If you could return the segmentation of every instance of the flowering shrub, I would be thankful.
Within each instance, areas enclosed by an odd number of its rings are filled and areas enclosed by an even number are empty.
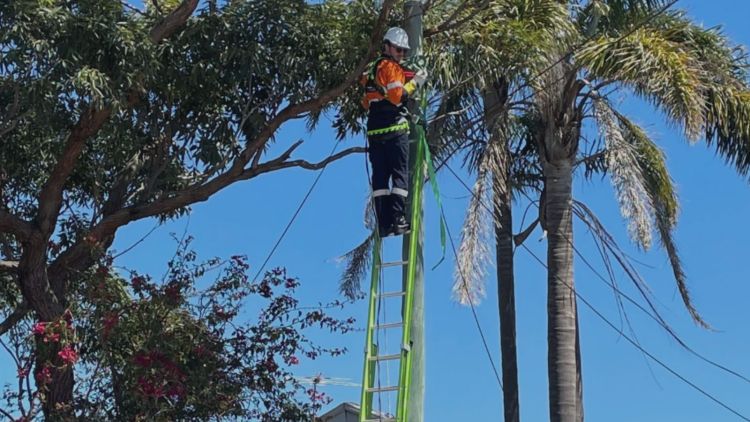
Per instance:
[[[34,405],[16,409],[22,421],[40,417],[39,403],[56,370],[74,366],[76,378],[76,396],[70,406],[80,420],[191,420],[308,421],[330,399],[316,388],[301,385],[290,371],[305,359],[340,355],[345,350],[317,346],[304,334],[319,329],[342,333],[351,330],[353,318],[339,320],[326,313],[344,304],[336,302],[311,308],[301,307],[294,294],[301,283],[280,268],[267,272],[262,280],[254,283],[248,279],[249,268],[243,256],[235,256],[226,261],[216,259],[197,264],[194,253],[183,250],[168,264],[169,270],[163,282],[155,282],[150,276],[133,273],[126,279],[118,277],[107,260],[82,285],[75,305],[58,321],[40,321],[29,324],[25,336],[26,354],[18,352],[18,379],[33,379],[34,383],[16,393],[6,389],[5,399],[25,398]]]

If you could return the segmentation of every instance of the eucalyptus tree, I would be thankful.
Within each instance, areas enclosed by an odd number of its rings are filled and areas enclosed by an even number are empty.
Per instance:
[[[531,76],[528,83],[534,101],[529,116],[533,129],[533,142],[542,172],[543,186],[540,208],[540,222],[547,233],[549,378],[551,421],[573,422],[583,420],[577,314],[573,270],[573,203],[572,182],[577,165],[583,162],[609,173],[632,240],[645,250],[651,247],[653,231],[668,255],[682,300],[694,321],[701,326],[708,326],[693,305],[672,234],[677,220],[678,204],[675,191],[667,172],[663,153],[642,128],[617,109],[611,98],[614,92],[621,91],[644,99],[661,111],[667,121],[682,128],[685,138],[693,142],[703,137],[743,175],[747,173],[750,148],[747,114],[750,109],[744,57],[717,29],[706,30],[693,23],[681,13],[667,10],[673,1],[591,1],[569,3],[569,19],[578,29],[573,36],[560,38],[557,46],[546,54],[544,72]],[[591,126],[602,134],[592,146],[582,134]],[[598,147],[602,150],[592,158],[580,160],[581,153]]]
[[[270,145],[283,142],[277,131],[292,119],[306,119],[313,128],[324,111],[340,105],[339,98],[355,81],[378,46],[393,0],[384,1],[380,14],[374,12],[369,1],[327,1],[310,4],[303,0],[243,0],[207,3],[207,9],[199,9],[199,1],[157,2],[145,10],[127,2],[100,0],[73,2],[48,0],[0,3],[0,187],[0,247],[3,275],[14,283],[4,283],[2,334],[24,318],[35,318],[39,323],[72,324],[66,311],[76,312],[71,293],[83,279],[79,276],[102,258],[120,228],[141,218],[172,218],[234,183],[290,167],[316,169],[363,149],[353,147],[315,163],[293,156],[301,141],[287,146],[276,156],[269,152]],[[37,343],[47,351],[38,355],[35,372],[50,375],[42,390],[47,415],[72,413],[73,366],[64,364],[56,345]]]

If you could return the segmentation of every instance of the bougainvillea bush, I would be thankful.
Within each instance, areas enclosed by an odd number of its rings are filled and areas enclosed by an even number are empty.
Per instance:
[[[327,310],[344,306],[340,301],[313,307],[301,307],[294,294],[300,283],[280,268],[266,272],[262,280],[254,282],[248,278],[249,267],[242,256],[198,262],[194,253],[183,246],[169,263],[166,275],[158,279],[136,272],[113,268],[111,260],[106,260],[80,283],[78,298],[59,321],[22,321],[4,335],[3,347],[10,358],[2,360],[17,365],[17,383],[5,385],[2,414],[10,420],[28,421],[42,418],[41,405],[54,372],[73,365],[76,380],[74,401],[60,409],[62,413],[85,421],[104,420],[155,421],[198,420],[308,421],[330,400],[314,386],[301,384],[293,374],[296,365],[325,355],[338,356],[344,349],[322,347],[311,342],[307,336],[316,329],[344,333],[351,329],[354,319],[341,320],[328,315]]]

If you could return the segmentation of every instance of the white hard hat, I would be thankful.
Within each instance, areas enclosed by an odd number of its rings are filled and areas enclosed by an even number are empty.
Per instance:
[[[383,39],[384,42],[387,41],[393,45],[401,48],[408,49],[410,48],[409,43],[408,36],[405,30],[401,28],[397,27],[391,27],[386,33]]]

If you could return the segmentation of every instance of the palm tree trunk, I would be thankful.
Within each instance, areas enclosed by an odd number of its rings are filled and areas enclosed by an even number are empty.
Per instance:
[[[520,416],[516,342],[516,328],[512,225],[511,202],[511,187],[509,175],[506,171],[505,177],[499,177],[495,175],[493,182],[495,193],[494,210],[496,245],[496,256],[498,287],[498,297],[500,328],[504,406],[504,422],[520,422]],[[503,148],[507,164],[508,149]]]
[[[579,316],[576,306],[576,312],[575,316],[576,320],[576,354],[577,392],[577,422],[583,422],[584,418],[583,395],[583,390],[582,363],[580,343],[580,335]]]
[[[500,340],[502,363],[504,414],[504,422],[519,422],[520,416],[516,340],[513,246],[511,202],[510,155],[507,146],[507,134],[504,130],[507,122],[507,104],[509,93],[509,82],[504,78],[499,78],[494,84],[483,91],[486,125],[490,133],[489,146],[496,162],[493,173],[493,215],[495,226],[498,293],[498,309],[500,324]]]
[[[572,160],[564,159],[545,163],[544,170],[546,195],[545,216],[548,233],[548,252],[547,256],[548,272],[548,362],[550,422],[578,422],[582,416],[579,406],[579,390],[583,385],[578,381],[579,365],[578,359],[576,305],[573,276],[572,221]]]

